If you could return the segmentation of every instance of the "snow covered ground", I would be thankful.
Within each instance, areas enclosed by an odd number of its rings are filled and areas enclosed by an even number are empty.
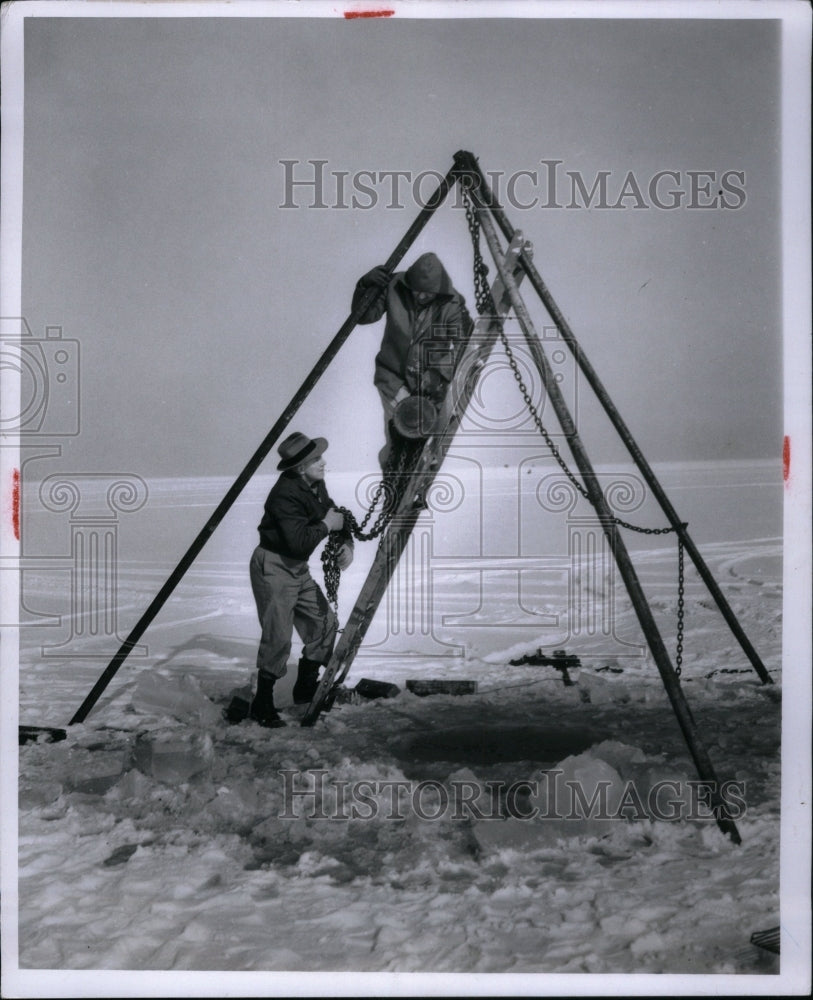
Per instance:
[[[584,511],[544,512],[514,467],[491,471],[475,489],[458,469],[463,499],[432,504],[345,684],[351,689],[362,676],[399,685],[398,698],[339,703],[311,729],[300,727],[289,699],[294,670],[277,686],[289,725],[280,731],[225,723],[220,710],[252,680],[258,630],[246,567],[268,478],[252,483],[82,726],[69,727],[67,740],[19,748],[19,959],[21,969],[438,973],[669,973],[754,975],[777,974],[780,960],[748,943],[751,933],[779,925],[780,714],[782,610],[781,471],[771,462],[663,467],[661,479],[776,684],[761,684],[687,558],[683,688],[719,779],[727,782],[742,845],[732,844],[697,800],[694,765],[619,578],[593,546]],[[69,564],[38,567],[33,553],[23,595],[34,625],[21,632],[20,723],[65,726],[117,647],[115,635],[78,628],[89,607],[68,601]],[[228,485],[219,479],[151,483],[148,503],[119,524],[115,590],[119,637],[135,622]],[[670,652],[676,647],[677,567],[674,539],[625,534]],[[569,687],[551,667],[507,663],[540,647],[565,649],[582,660]],[[550,804],[551,774],[566,788],[607,794],[604,816]],[[418,697],[405,690],[406,679],[475,679],[475,695]],[[366,544],[341,582],[340,615],[346,618],[373,556],[374,544]],[[359,510],[350,478],[327,475],[333,497]],[[627,519],[660,527],[664,518],[646,501]],[[37,490],[30,487],[26,525],[36,522]],[[555,470],[548,464],[533,469],[534,484]]]

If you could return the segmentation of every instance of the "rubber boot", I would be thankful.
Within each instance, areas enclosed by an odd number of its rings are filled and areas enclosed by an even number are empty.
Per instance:
[[[295,704],[307,704],[311,702],[318,686],[318,673],[322,662],[310,660],[303,656],[299,661],[297,678],[293,690],[293,700]]]
[[[273,691],[276,678],[259,672],[258,674],[257,689],[251,704],[248,717],[266,728],[280,728],[286,726],[285,721],[280,717],[274,704]]]

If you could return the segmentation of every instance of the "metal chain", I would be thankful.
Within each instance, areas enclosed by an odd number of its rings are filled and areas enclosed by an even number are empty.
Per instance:
[[[573,486],[585,499],[590,500],[590,494],[579,481],[567,465],[543,424],[536,408],[533,403],[529,392],[523,380],[517,363],[504,332],[500,330],[500,338],[507,355],[512,372],[525,402],[527,409],[554,458]]]
[[[505,333],[501,324],[499,332],[500,339],[507,356],[512,373],[522,395],[528,411],[556,461],[576,490],[587,500],[591,500],[590,494],[569,468],[544,425],[525,384]],[[486,281],[488,269],[483,260],[480,248],[480,223],[472,204],[468,188],[463,186],[466,219],[473,245],[475,295],[478,311],[481,315],[486,312],[491,315],[496,315],[496,308]],[[645,534],[666,534],[677,530],[672,526],[661,528],[652,528],[636,526],[611,514],[612,523]]]
[[[337,532],[330,532],[321,554],[326,595],[335,612],[338,605],[338,591],[341,574],[338,559],[342,543]]]
[[[468,184],[462,183],[466,219],[473,246],[475,299],[479,315],[488,315],[498,318],[495,304],[487,283],[488,268],[483,260],[480,248],[480,222],[471,200]],[[523,397],[526,407],[552,455],[568,479],[581,496],[592,502],[590,494],[569,468],[545,427],[523,380],[503,327],[500,322],[499,335],[515,380]],[[684,555],[682,538],[678,533],[679,561],[678,584],[678,606],[676,672],[680,677],[682,665],[685,605],[684,600]],[[653,535],[669,534],[678,530],[673,526],[658,528],[637,526],[611,514],[611,523],[642,534]]]
[[[589,492],[579,481],[567,465],[543,424],[536,408],[525,385],[505,334],[501,330],[501,340],[509,360],[509,364],[525,401],[527,408],[553,456],[575,489],[587,500],[591,500]],[[613,514],[610,518],[612,523],[639,533],[652,535],[667,534],[677,530],[672,526],[657,528],[638,526],[624,520]]]
[[[657,528],[638,526],[625,521],[618,517],[613,515],[612,519],[615,524],[628,529],[642,534],[653,535],[669,534],[678,530],[672,526],[661,528]]]
[[[336,508],[343,514],[345,526],[358,541],[368,541],[379,537],[390,523],[403,496],[403,489],[423,446],[423,441],[412,442],[395,437],[382,479],[377,486],[368,510],[360,523],[347,507]],[[339,532],[330,532],[326,544],[321,553],[326,595],[332,606],[337,610],[341,569],[337,560],[342,546]],[[385,499],[370,530],[364,531],[385,492]]]
[[[479,316],[488,315],[500,321],[487,279],[488,268],[483,259],[480,247],[480,224],[469,193],[468,183],[461,183],[462,187],[466,220],[472,243],[473,253],[473,272],[475,291],[475,300]]]
[[[466,219],[473,247],[475,298],[479,315],[497,316],[497,310],[487,283],[488,268],[483,260],[480,245],[480,222],[472,203],[468,188],[463,186]],[[581,495],[586,499],[590,499],[590,495],[567,466],[543,424],[529,392],[523,380],[501,322],[498,334],[508,358],[509,364],[528,410],[549,449],[567,477]]]

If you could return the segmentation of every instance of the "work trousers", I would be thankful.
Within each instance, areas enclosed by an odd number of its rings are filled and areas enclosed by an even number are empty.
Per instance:
[[[393,444],[391,432],[391,421],[395,411],[396,405],[393,399],[386,396],[379,388],[379,393],[384,413],[385,446],[379,451],[378,458],[381,469],[385,469],[389,460]]]
[[[273,678],[283,677],[287,671],[287,662],[291,649],[292,633],[294,626],[303,642],[303,656],[315,662],[326,663],[331,656],[338,626],[338,620],[321,590],[310,574],[307,562],[293,559],[258,547],[254,551],[250,563],[250,578],[262,632],[257,657],[257,667],[259,672]]]

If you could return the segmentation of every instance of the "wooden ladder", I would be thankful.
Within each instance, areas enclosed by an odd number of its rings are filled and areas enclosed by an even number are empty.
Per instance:
[[[441,467],[476,386],[478,377],[498,338],[505,317],[511,306],[511,300],[502,278],[498,276],[492,285],[491,292],[497,315],[480,317],[462,353],[439,413],[436,431],[426,442],[414,468],[400,492],[401,499],[390,523],[382,536],[373,564],[312,700],[301,721],[302,726],[312,726],[323,712],[332,706],[338,687],[346,676],[389,584],[423,507],[416,497],[426,498]],[[517,230],[504,255],[516,286],[525,277],[519,255],[530,256],[533,247]]]

